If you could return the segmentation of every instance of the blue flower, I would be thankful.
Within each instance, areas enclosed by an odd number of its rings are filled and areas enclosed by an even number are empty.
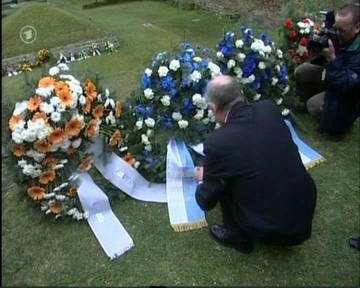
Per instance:
[[[260,38],[261,36],[261,39],[264,43],[265,46],[273,44],[272,43],[272,39],[265,33],[261,33]]]
[[[175,84],[171,76],[169,75],[165,76],[167,77],[161,77],[160,80],[160,85],[161,89],[162,89],[167,92],[171,91],[175,86]]]
[[[173,127],[173,121],[172,117],[168,116],[164,116],[162,119],[162,121],[164,125],[165,128],[170,129]]]
[[[145,107],[142,105],[137,105],[136,107],[135,105],[135,110],[136,114],[138,114],[144,117],[145,118],[149,117],[153,118],[153,117],[155,113],[155,109],[152,107],[151,106]]]
[[[280,67],[280,70],[278,74],[279,75],[278,78],[280,82],[287,82],[288,71],[286,66],[283,63]]]
[[[226,58],[230,58],[232,55],[234,50],[234,46],[232,42],[230,44],[228,41],[224,40],[219,43],[218,48],[223,54]]]
[[[243,25],[240,29],[243,35],[245,42],[249,43],[248,42],[253,38],[253,33],[251,28],[244,26]]]
[[[236,35],[232,32],[227,32],[225,36],[225,41],[229,43],[234,42],[235,36]]]
[[[191,99],[189,98],[185,98],[184,101],[182,111],[183,114],[187,114],[187,115],[191,113],[195,110],[195,106],[193,104]]]
[[[153,152],[147,151],[146,150],[143,152],[145,160],[150,166],[155,166],[157,161],[156,160],[156,159],[152,153]]]
[[[142,81],[144,89],[144,90],[151,87],[151,78],[147,75],[144,73]]]
[[[200,63],[200,67],[205,69],[208,68],[209,61],[203,59]]]
[[[252,74],[253,74],[256,69],[258,64],[258,60],[256,56],[256,53],[252,52],[246,56],[246,57],[244,61],[243,72],[243,77],[248,77]]]

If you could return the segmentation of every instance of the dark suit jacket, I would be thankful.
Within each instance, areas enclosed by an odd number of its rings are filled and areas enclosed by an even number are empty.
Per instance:
[[[204,143],[205,160],[204,165],[204,182],[197,187],[196,199],[200,207],[204,210],[211,210],[224,196],[232,199],[227,209],[232,215],[239,228],[256,239],[281,244],[299,244],[311,236],[311,227],[316,201],[316,186],[303,165],[296,146],[292,140],[290,133],[277,108],[269,99],[252,104],[237,103],[232,107],[226,124],[212,133]]]

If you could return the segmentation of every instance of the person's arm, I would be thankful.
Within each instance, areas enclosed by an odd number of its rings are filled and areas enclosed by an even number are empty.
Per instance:
[[[333,60],[326,66],[326,76],[325,80],[327,84],[330,89],[337,92],[342,95],[346,95],[349,90],[352,90],[360,87],[360,63],[359,59],[355,58],[346,65],[338,58],[334,55],[329,57]],[[330,39],[329,42],[330,51],[333,47]],[[360,55],[357,56],[360,58]]]
[[[215,151],[213,151],[207,147],[205,143],[204,148],[205,158],[203,172],[202,183],[198,185],[195,196],[196,200],[198,204],[202,210],[210,210],[214,208],[216,204],[221,198],[224,192],[225,188],[225,183],[223,179],[219,175],[224,171],[219,171],[219,161],[222,161],[216,155]],[[198,177],[198,180],[201,180],[200,177]],[[197,172],[200,174],[202,172]]]

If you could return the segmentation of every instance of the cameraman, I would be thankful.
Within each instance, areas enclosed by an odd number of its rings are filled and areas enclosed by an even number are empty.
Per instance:
[[[338,10],[335,17],[335,23],[333,27],[336,32],[338,48],[335,50],[333,41],[329,38],[328,41],[328,48],[322,49],[322,55],[325,60],[323,65],[318,65],[319,56],[317,59],[301,65],[295,70],[295,77],[297,86],[298,94],[306,104],[309,113],[320,118],[320,132],[332,135],[343,135],[360,115],[360,9],[359,0],[356,3],[348,4]]]

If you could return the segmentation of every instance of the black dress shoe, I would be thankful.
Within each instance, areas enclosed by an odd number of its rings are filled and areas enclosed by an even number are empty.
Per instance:
[[[242,237],[239,233],[235,233],[232,231],[226,228],[222,225],[213,225],[210,229],[210,234],[219,244],[236,249],[240,252],[245,253],[250,253],[252,252],[254,248],[254,244],[253,240],[252,240],[247,237]]]

